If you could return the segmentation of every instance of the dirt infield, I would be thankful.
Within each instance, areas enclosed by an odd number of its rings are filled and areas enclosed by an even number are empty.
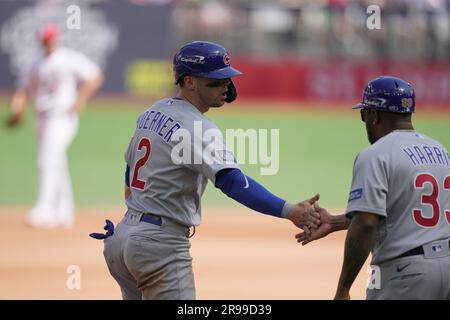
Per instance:
[[[303,247],[295,242],[296,228],[289,222],[265,216],[242,209],[227,210],[215,208],[204,208],[203,213],[203,222],[192,239],[192,252],[198,299],[332,299],[342,264],[345,233],[341,232]],[[41,230],[30,228],[23,223],[25,210],[2,208],[0,214],[0,299],[121,299],[120,290],[108,272],[102,256],[103,242],[90,239],[88,233],[101,231],[105,218],[111,218],[116,224],[122,216],[122,208],[109,209],[105,208],[78,210],[75,228],[63,230]],[[363,299],[365,295],[365,285],[368,275],[367,262],[354,285],[351,294],[353,299]],[[80,267],[80,289],[68,289],[66,284],[70,274],[66,272],[70,266]]]

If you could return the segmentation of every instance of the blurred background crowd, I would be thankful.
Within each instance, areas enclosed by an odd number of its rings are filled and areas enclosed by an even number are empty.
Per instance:
[[[429,106],[444,106],[449,109],[450,90],[450,0],[116,0],[39,0],[20,0],[16,1],[0,1],[0,91],[11,91],[20,75],[41,52],[35,38],[36,31],[43,23],[56,22],[63,30],[61,41],[63,45],[84,52],[104,69],[106,77],[102,93],[116,93],[148,98],[164,96],[174,91],[171,63],[172,56],[179,46],[194,40],[208,40],[220,43],[230,50],[233,65],[244,71],[245,76],[237,78],[241,98],[269,98],[285,100],[331,102],[356,100],[367,81],[381,74],[395,75],[407,79],[416,87],[419,103]],[[74,5],[80,8],[80,28],[70,29],[67,23],[73,12],[69,7]],[[371,23],[377,14],[373,7],[379,8],[379,25],[375,29]],[[264,89],[260,84],[261,78],[265,78]]]
[[[228,1],[218,0],[210,1],[189,0],[174,2],[174,9],[172,17],[174,24],[174,34],[179,44],[200,37],[214,37],[240,53],[254,53],[268,55],[288,54],[305,57],[324,58],[340,57],[375,58],[448,59],[450,55],[450,0],[269,0],[234,0]],[[381,30],[374,32],[366,27],[367,9],[370,5],[377,5],[381,10]]]

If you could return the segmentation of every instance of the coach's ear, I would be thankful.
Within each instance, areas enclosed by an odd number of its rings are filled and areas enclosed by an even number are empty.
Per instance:
[[[380,112],[378,110],[374,109],[369,109],[369,113],[371,114],[369,118],[372,125],[376,125],[380,123]]]

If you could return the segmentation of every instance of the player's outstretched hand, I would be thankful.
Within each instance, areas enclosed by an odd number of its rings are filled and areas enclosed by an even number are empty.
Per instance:
[[[332,232],[331,218],[332,216],[327,210],[319,206],[318,202],[315,202],[314,205],[315,210],[320,216],[320,225],[316,228],[312,228],[303,232],[296,234],[295,238],[296,238],[298,243],[302,242],[302,245],[306,245],[308,243],[312,241],[317,240],[327,235]]]
[[[311,198],[296,204],[291,210],[289,218],[297,227],[301,228],[307,232],[311,228],[318,228],[320,224],[320,215],[315,210],[313,205],[319,200],[320,195],[317,194]]]

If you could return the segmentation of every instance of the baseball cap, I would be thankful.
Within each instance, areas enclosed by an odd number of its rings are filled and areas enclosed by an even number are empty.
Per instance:
[[[46,43],[53,41],[57,39],[59,35],[59,28],[57,25],[53,24],[46,24],[40,29],[38,37],[41,42]]]

